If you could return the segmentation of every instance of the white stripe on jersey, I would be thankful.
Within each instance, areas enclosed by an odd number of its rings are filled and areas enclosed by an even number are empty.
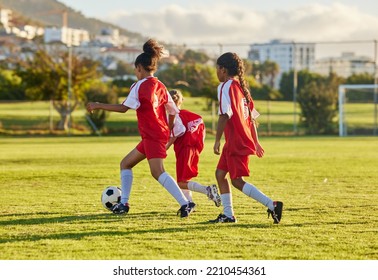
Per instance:
[[[229,94],[229,91],[233,80],[231,79],[227,81],[222,83],[218,86],[218,96],[219,104],[218,115],[227,114],[230,119],[233,114],[231,106],[231,102]]]
[[[126,99],[122,102],[123,105],[135,110],[139,108],[140,104],[139,98],[138,94],[140,85],[148,78],[143,78],[145,79],[140,80],[133,84],[130,88],[131,89],[129,94]]]
[[[179,115],[176,115],[172,132],[171,136],[174,137],[179,137],[183,135],[186,131],[186,127],[184,126],[182,121]]]

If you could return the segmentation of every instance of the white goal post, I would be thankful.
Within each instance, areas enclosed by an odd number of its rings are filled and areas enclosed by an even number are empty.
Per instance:
[[[347,101],[346,94],[346,90],[372,90],[374,107],[373,134],[375,137],[378,133],[377,125],[378,126],[377,120],[378,116],[378,84],[353,84],[355,85],[347,84],[343,84],[339,86],[338,92],[339,112],[339,136],[347,136],[348,134],[345,118],[345,105]]]

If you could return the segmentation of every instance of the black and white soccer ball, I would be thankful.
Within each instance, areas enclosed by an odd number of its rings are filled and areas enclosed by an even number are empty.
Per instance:
[[[101,197],[101,201],[104,207],[110,211],[112,211],[112,207],[120,202],[121,198],[121,190],[119,187],[113,186],[107,186],[103,191]]]

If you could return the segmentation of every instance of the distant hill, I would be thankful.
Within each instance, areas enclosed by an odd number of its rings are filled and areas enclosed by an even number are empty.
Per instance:
[[[9,9],[15,12],[17,18],[25,18],[30,19],[30,22],[37,22],[44,26],[62,26],[63,20],[62,10],[66,10],[68,14],[68,27],[79,29],[81,28],[87,30],[92,34],[100,34],[101,30],[105,28],[118,28],[121,34],[138,41],[145,41],[145,37],[138,33],[131,32],[125,29],[110,23],[105,22],[94,18],[87,18],[80,12],[75,10],[56,0],[0,0],[0,8],[4,8]]]

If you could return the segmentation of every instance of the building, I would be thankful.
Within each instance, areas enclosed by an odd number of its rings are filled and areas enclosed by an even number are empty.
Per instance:
[[[117,48],[113,47],[111,48],[107,48],[102,51],[102,55],[103,61],[108,61],[112,60],[121,61],[125,63],[133,64],[138,55],[140,55],[142,51],[138,49],[131,47],[123,47]]]
[[[106,28],[102,30],[100,35],[96,35],[94,41],[98,42],[99,43],[105,47],[119,47],[124,46],[129,44],[129,38],[120,34],[118,29]]]
[[[44,36],[44,42],[47,43],[57,42],[61,42],[67,45],[74,46],[79,46],[85,44],[87,44],[90,40],[90,36],[88,31],[87,30],[67,28],[67,27],[60,28],[54,27],[49,27],[45,29]]]
[[[279,72],[276,78],[275,87],[278,88],[281,77],[283,73],[288,72],[294,69],[298,70],[304,70],[306,69],[311,71],[313,69],[315,61],[315,43],[302,43],[291,41],[273,40],[268,43],[256,44],[252,44],[248,53],[248,59],[258,63],[262,63],[268,60],[272,61],[277,63],[279,67]]]
[[[328,75],[331,71],[335,73],[339,76],[346,78],[354,74],[358,74],[365,73],[374,74],[375,70],[375,65],[374,61],[370,58],[365,56],[358,56],[352,52],[343,52],[340,57],[330,57],[319,59],[316,62],[314,66],[314,72],[324,75]]]
[[[0,9],[0,22],[6,31],[6,33],[11,33],[10,22],[12,18],[12,11],[8,9]]]

